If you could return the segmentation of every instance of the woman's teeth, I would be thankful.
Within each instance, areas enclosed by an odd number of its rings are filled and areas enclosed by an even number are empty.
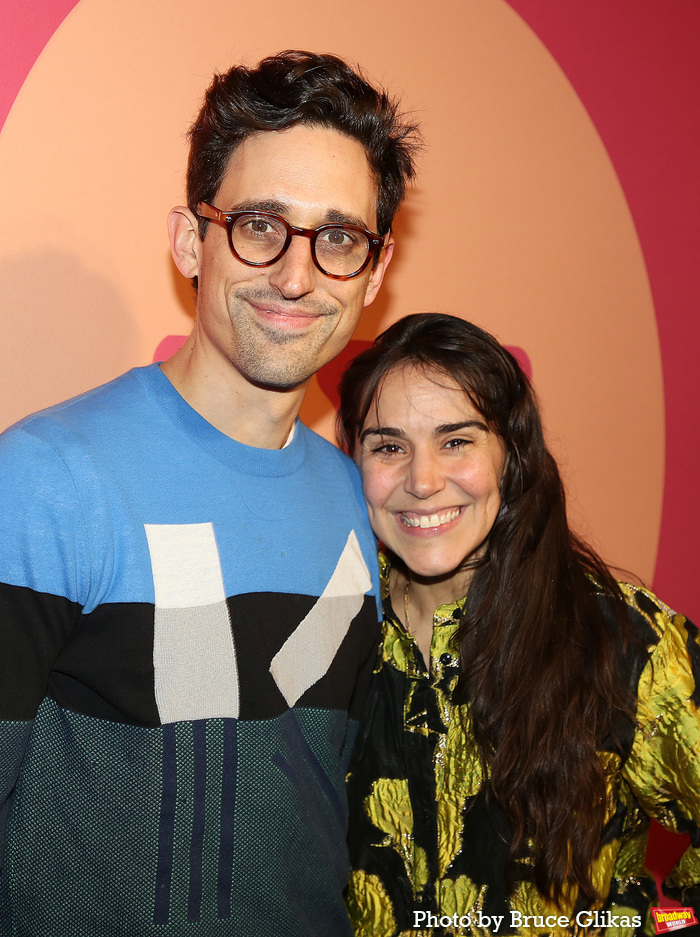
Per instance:
[[[441,526],[455,519],[460,514],[461,508],[454,508],[447,512],[441,514],[437,514],[417,516],[408,516],[405,514],[400,514],[401,522],[406,526],[414,528],[419,527],[423,529],[434,528]]]

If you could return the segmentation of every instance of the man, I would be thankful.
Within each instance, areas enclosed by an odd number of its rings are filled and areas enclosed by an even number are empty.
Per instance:
[[[412,172],[412,128],[400,122],[395,105],[335,57],[289,52],[215,78],[191,134],[187,205],[169,214],[170,245],[177,268],[197,284],[197,315],[192,335],[168,362],[132,371],[111,383],[19,423],[0,438],[0,610],[4,640],[2,659],[2,852],[0,933],[28,937],[252,935],[341,937],[351,933],[341,898],[346,877],[344,777],[357,714],[356,681],[366,670],[377,638],[375,551],[353,465],[296,420],[308,379],[343,348],[380,286],[392,253],[391,221]]]

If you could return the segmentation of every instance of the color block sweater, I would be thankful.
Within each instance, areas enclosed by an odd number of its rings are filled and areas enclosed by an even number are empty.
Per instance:
[[[184,402],[157,365],[134,370],[94,391],[26,419],[0,436],[0,753],[0,934],[4,937],[162,937],[236,935],[251,937],[341,937],[351,932],[341,896],[347,877],[345,773],[378,632],[375,548],[355,468],[342,454],[298,422],[292,443],[280,451],[247,447],[218,432]]]

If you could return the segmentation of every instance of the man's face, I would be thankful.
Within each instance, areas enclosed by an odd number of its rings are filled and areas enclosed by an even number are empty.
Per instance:
[[[197,329],[206,353],[232,365],[248,382],[275,387],[298,387],[343,349],[354,331],[363,307],[374,300],[393,246],[383,249],[379,263],[352,280],[334,280],[324,275],[313,264],[309,239],[295,236],[283,257],[271,266],[255,268],[241,263],[230,251],[225,227],[210,223],[205,239],[195,244],[198,261]],[[221,210],[257,209],[277,212],[293,225],[311,229],[328,222],[347,222],[376,232],[376,186],[362,144],[333,130],[299,125],[281,132],[265,132],[246,138],[234,152],[213,204]]]

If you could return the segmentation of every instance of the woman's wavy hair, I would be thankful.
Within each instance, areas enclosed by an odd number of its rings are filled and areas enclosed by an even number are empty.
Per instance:
[[[604,772],[596,752],[603,741],[629,735],[633,705],[620,659],[630,639],[620,589],[601,558],[568,528],[564,490],[556,463],[546,446],[535,394],[515,358],[488,333],[463,319],[441,314],[410,315],[394,324],[350,364],[341,381],[338,432],[342,446],[352,457],[366,416],[379,397],[385,376],[395,368],[414,367],[454,379],[502,442],[506,455],[500,486],[503,507],[491,530],[484,555],[475,564],[458,633],[462,668],[455,699],[469,705],[474,736],[489,779],[487,791],[508,817],[512,828],[511,859],[534,858],[534,879],[540,892],[558,901],[578,888],[594,901],[599,897],[591,877],[591,866],[599,852],[608,808]]]

